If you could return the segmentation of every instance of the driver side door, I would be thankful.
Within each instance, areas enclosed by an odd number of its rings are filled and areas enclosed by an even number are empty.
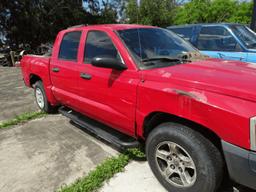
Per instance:
[[[105,57],[118,59],[124,62],[121,55],[113,41],[107,32],[99,30],[91,30],[85,32],[86,34],[84,40],[84,58],[78,63],[79,75],[78,86],[79,88],[78,92],[81,109],[81,112],[90,117],[132,136],[135,135],[135,123],[136,95],[137,85],[139,81],[138,73],[133,69],[129,68],[125,70],[119,70],[107,68],[96,67],[91,64],[92,59],[95,57]]]

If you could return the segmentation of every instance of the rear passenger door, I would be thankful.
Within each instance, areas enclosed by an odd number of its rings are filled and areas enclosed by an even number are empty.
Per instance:
[[[53,93],[57,100],[66,105],[70,107],[75,108],[76,106],[76,102],[75,95],[77,91],[77,76],[76,78],[77,70],[77,61],[78,57],[80,40],[82,32],[80,31],[70,31],[72,32],[67,32],[63,34],[60,34],[58,38],[60,38],[59,45],[54,46],[59,46],[59,50],[55,50],[50,65],[50,75],[53,86],[52,89]]]
[[[197,44],[197,48],[204,54],[214,58],[218,58],[228,60],[235,60],[246,61],[247,59],[247,53],[243,52],[243,50],[240,45],[229,31],[223,26],[206,26],[201,28],[201,30],[198,37]]]

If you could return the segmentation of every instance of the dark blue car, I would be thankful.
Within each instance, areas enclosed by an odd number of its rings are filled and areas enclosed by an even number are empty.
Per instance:
[[[231,60],[237,60],[256,63],[256,33],[249,28],[245,25],[238,24],[224,23],[220,23],[216,24],[195,24],[179,26],[171,26],[167,28],[176,33],[180,36],[187,40],[200,50],[203,54],[208,55],[211,57],[224,59]]]

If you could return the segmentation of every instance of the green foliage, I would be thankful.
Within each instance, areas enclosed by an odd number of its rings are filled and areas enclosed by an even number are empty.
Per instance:
[[[58,192],[90,192],[94,191],[102,186],[104,181],[110,179],[115,174],[123,170],[123,168],[127,165],[129,161],[129,157],[126,155],[122,154],[117,157],[113,157],[104,161],[101,165],[98,166],[85,177],[78,180],[73,184],[69,186],[64,187]]]
[[[232,22],[236,22],[248,24],[250,22],[252,14],[252,10],[253,2],[241,2],[238,0],[191,0],[191,1],[178,8],[177,13],[175,17],[175,24],[201,23]]]
[[[240,23],[246,24],[249,24],[251,21],[253,7],[253,3],[252,1],[250,2],[244,2],[240,3],[238,9],[225,21],[229,22]]]
[[[134,148],[132,149],[128,149],[126,153],[131,159],[142,159],[146,158],[145,153],[139,149],[138,148]]]
[[[4,120],[1,124],[0,122],[0,129],[5,128],[7,128],[11,126],[26,122],[30,120],[42,117],[46,115],[46,113],[38,111],[36,112],[31,112],[22,114],[17,116],[13,119],[5,121]]]
[[[164,27],[170,25],[173,21],[175,10],[176,5],[175,1],[169,0],[141,0],[141,5],[139,6],[137,5],[136,0],[129,0],[126,10],[126,14],[128,18],[128,22],[131,23],[137,23],[142,24],[159,26]]]
[[[61,30],[73,25],[84,24],[115,23],[135,23],[165,27],[174,24],[199,23],[224,22],[229,22],[250,23],[252,13],[253,1],[227,0],[140,0],[140,6],[137,5],[137,0],[48,0],[0,0],[0,33],[7,34],[7,38],[11,44],[29,44],[32,50],[42,43],[53,42],[57,33]],[[82,1],[86,6],[82,7]]]
[[[125,11],[127,16],[129,20],[126,22],[131,23],[139,23],[140,14],[139,9],[136,3],[136,0],[129,0],[129,2],[128,3]]]
[[[105,2],[103,0],[103,7],[99,13],[99,18],[97,23],[106,24],[116,23],[117,15],[117,13],[115,5],[113,3]]]
[[[54,40],[53,38],[59,30],[67,27],[71,25],[82,23],[84,14],[81,6],[78,6],[77,2],[73,1],[63,0],[14,0],[16,1],[3,0],[0,7],[2,8],[0,12],[3,17],[0,20],[2,25],[6,31],[11,42],[16,44],[23,43],[27,43],[34,47],[41,43],[43,43]]]
[[[115,23],[117,18],[117,14],[108,1],[104,1],[104,6],[99,6],[99,0],[83,0],[88,3],[88,7],[86,10],[82,5],[82,0],[17,0],[13,1],[7,0],[0,0],[0,28],[7,34],[7,38],[10,40],[10,44],[14,44],[18,45],[22,43],[31,45],[32,49],[43,43],[53,42],[57,33],[61,30],[73,25],[86,24],[109,23]]]
[[[131,159],[138,158],[142,158],[146,156],[139,150],[137,149],[131,149],[122,154],[118,155],[120,156],[110,158],[106,160],[102,163],[99,165],[86,176],[78,180],[74,183],[69,186],[65,186],[60,189],[59,192],[91,192],[95,191],[101,187],[102,187],[103,183],[111,178],[117,173],[123,171],[124,167],[128,164]]]
[[[174,23],[176,24],[195,23],[202,23],[207,22],[207,10],[209,6],[210,2],[210,0],[192,0],[192,1],[178,8],[177,13],[175,17]]]

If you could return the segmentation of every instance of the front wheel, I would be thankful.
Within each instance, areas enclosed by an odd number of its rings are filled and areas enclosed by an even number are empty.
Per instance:
[[[215,192],[221,183],[223,175],[223,162],[221,154],[214,145],[200,134],[186,126],[174,123],[163,123],[154,129],[147,138],[146,147],[146,151],[148,162],[154,174],[159,181],[168,191],[183,192]]]

